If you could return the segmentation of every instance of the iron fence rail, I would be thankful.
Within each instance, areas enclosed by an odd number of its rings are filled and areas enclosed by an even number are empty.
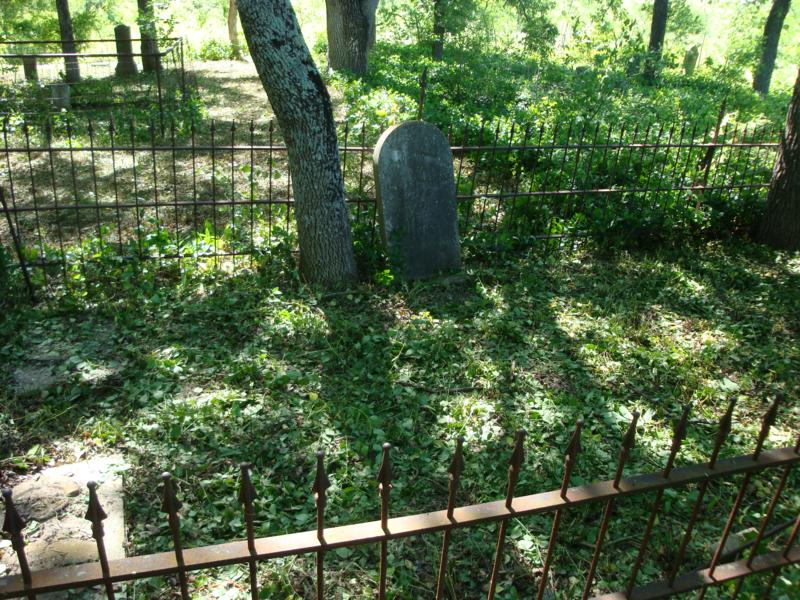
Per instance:
[[[167,516],[172,537],[173,551],[109,561],[105,557],[102,524],[105,515],[97,499],[95,483],[89,483],[89,507],[85,518],[91,522],[100,558],[99,562],[58,568],[32,573],[27,565],[23,535],[24,521],[15,509],[11,490],[3,490],[6,517],[3,529],[12,540],[23,573],[0,579],[0,599],[22,597],[34,598],[42,593],[104,584],[108,598],[116,597],[113,584],[161,575],[177,575],[181,598],[189,599],[189,572],[234,564],[249,565],[252,598],[258,598],[257,564],[262,561],[301,554],[317,554],[316,598],[324,597],[324,553],[339,548],[378,543],[381,547],[377,598],[384,600],[387,590],[387,543],[401,538],[445,532],[435,595],[441,599],[451,530],[499,521],[497,546],[487,597],[493,599],[503,559],[506,528],[509,521],[539,514],[553,514],[552,530],[539,580],[537,597],[544,596],[556,544],[564,543],[559,527],[562,513],[584,505],[605,505],[582,598],[593,595],[596,570],[613,504],[618,498],[656,493],[656,501],[639,547],[639,557],[646,551],[652,534],[652,515],[665,512],[659,500],[664,490],[744,476],[708,568],[685,570],[684,555],[680,552],[674,568],[667,578],[637,585],[641,560],[635,561],[626,590],[593,596],[597,600],[642,600],[669,597],[697,589],[703,597],[707,589],[765,572],[771,573],[762,597],[768,597],[778,570],[800,562],[798,540],[800,513],[781,548],[757,554],[776,505],[781,501],[788,473],[800,460],[800,436],[793,447],[765,449],[764,444],[777,416],[779,404],[777,398],[765,415],[752,454],[718,461],[719,453],[729,433],[731,409],[721,418],[712,454],[707,462],[675,468],[675,461],[686,434],[689,413],[688,406],[675,426],[667,463],[661,472],[622,477],[636,435],[637,413],[623,438],[614,479],[571,488],[571,472],[580,454],[582,422],[578,422],[565,451],[563,479],[560,489],[524,496],[514,496],[515,486],[525,462],[524,431],[518,432],[509,462],[508,487],[505,500],[456,507],[463,462],[462,439],[458,442],[450,469],[447,509],[400,517],[389,517],[392,484],[391,446],[385,443],[378,478],[381,520],[334,527],[325,527],[328,481],[322,452],[317,453],[317,469],[312,489],[317,509],[317,526],[314,530],[256,539],[253,526],[255,490],[250,480],[250,466],[242,463],[239,498],[245,517],[247,539],[195,548],[185,548],[181,537],[180,504],[169,473],[162,474],[163,494],[162,510]],[[719,562],[720,552],[742,507],[741,499],[753,474],[783,467],[783,476],[773,492],[767,511],[763,514],[758,534],[748,559]],[[685,537],[692,535],[692,520],[686,526]],[[738,596],[742,586],[736,586],[733,597]]]
[[[126,260],[176,261],[178,269],[210,258],[216,266],[222,258],[244,256],[243,265],[271,252],[270,242],[278,228],[291,232],[294,197],[292,174],[282,136],[273,122],[171,122],[162,130],[158,123],[70,118],[38,124],[3,122],[0,146],[0,186],[6,191],[7,212],[26,255],[36,286],[48,293],[77,285],[67,274],[76,267],[84,278],[96,250],[113,251]],[[702,127],[691,124],[661,125],[642,128],[603,124],[544,127],[501,121],[465,127],[462,133],[448,127],[456,179],[459,227],[462,238],[521,245],[544,240],[545,250],[591,234],[599,238],[626,228],[670,226],[668,217],[675,212],[684,223],[712,214],[741,214],[763,202],[780,133],[771,127]],[[374,242],[378,226],[371,145],[378,132],[361,123],[344,122],[339,129],[341,157],[347,199],[357,237]],[[0,227],[0,238],[10,242],[10,231]]]

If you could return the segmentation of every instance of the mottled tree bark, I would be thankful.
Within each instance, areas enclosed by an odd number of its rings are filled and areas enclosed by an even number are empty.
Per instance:
[[[443,60],[443,52],[445,29],[444,20],[445,0],[433,0],[433,31],[432,56],[433,60],[439,61]]]
[[[794,250],[800,249],[800,73],[799,71],[787,117],[785,131],[782,137],[776,160],[766,205],[766,211],[759,225],[756,238],[760,241],[776,248]]]
[[[137,0],[138,12],[138,18],[141,40],[142,65],[144,72],[154,72],[159,71],[162,69],[157,39],[157,32],[151,0]]]
[[[337,140],[330,97],[303,38],[290,0],[238,0],[242,28],[252,57],[286,141],[289,162],[293,176],[295,207],[300,249],[300,265],[303,275],[310,281],[327,285],[336,285],[355,280],[356,271]]]
[[[58,15],[60,31],[62,52],[66,54],[69,53],[73,54],[77,52],[74,37],[72,22],[68,0],[56,0],[56,6]],[[79,65],[76,56],[64,57],[65,65],[65,78],[68,83],[74,83],[79,82],[81,78]]]
[[[644,76],[649,81],[654,80],[659,64],[661,60],[669,10],[669,0],[654,0],[650,37],[648,47],[648,56],[645,65]]]
[[[768,94],[777,55],[779,42],[785,18],[788,12],[791,0],[773,0],[772,6],[765,25],[761,42],[759,62],[756,68],[753,83],[753,89],[762,94]]]
[[[374,42],[375,32],[375,16],[378,0],[326,0],[327,35],[328,41],[328,64],[332,70],[346,70],[360,76],[366,74],[368,65],[368,53],[371,46]]]
[[[229,5],[227,19],[227,23],[228,33],[232,56],[236,60],[241,60],[242,56],[238,33],[238,15],[237,0],[229,0]]]

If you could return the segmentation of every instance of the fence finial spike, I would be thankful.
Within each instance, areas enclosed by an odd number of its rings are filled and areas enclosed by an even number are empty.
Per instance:
[[[377,481],[386,488],[391,486],[391,482],[393,475],[390,453],[391,445],[390,443],[384,443],[382,447],[382,460],[379,472],[377,477]]]
[[[2,493],[5,509],[5,515],[2,528],[2,531],[8,533],[12,538],[21,534],[26,525],[26,521],[19,513],[13,501],[13,494],[11,488],[3,488]]]
[[[681,416],[674,426],[673,433],[673,440],[676,442],[681,442],[687,437],[687,431],[688,419],[691,409],[691,404],[689,403],[684,405]]]
[[[168,472],[164,472],[161,476],[164,485],[161,511],[165,513],[172,514],[176,513],[183,506],[176,496],[172,481],[172,475]]]
[[[89,501],[87,511],[84,518],[90,521],[94,525],[100,525],[102,521],[106,519],[107,515],[100,504],[97,492],[98,485],[95,481],[90,481],[86,484],[89,490]]]
[[[581,445],[581,436],[582,428],[584,423],[583,419],[579,419],[576,423],[575,428],[565,451],[566,456],[574,460],[577,454],[582,450]]]
[[[330,481],[327,474],[324,461],[325,453],[322,449],[316,452],[316,473],[314,482],[312,488],[312,493],[320,495],[324,495],[331,485]]]
[[[639,411],[633,411],[632,415],[632,419],[622,440],[621,447],[628,452],[635,447],[636,439],[636,429],[640,415]]]
[[[240,469],[241,477],[238,498],[239,502],[247,508],[251,507],[256,497],[256,493],[250,477],[251,464],[248,462],[242,462],[240,465]]]
[[[515,434],[515,442],[513,450],[508,462],[510,470],[516,472],[520,471],[525,458],[524,443],[526,432],[524,429],[518,429]]]
[[[457,439],[455,450],[448,469],[451,480],[459,480],[464,469],[463,451],[464,437],[460,435]]]

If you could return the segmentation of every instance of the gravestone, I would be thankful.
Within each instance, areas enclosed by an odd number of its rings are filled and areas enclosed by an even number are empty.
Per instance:
[[[24,74],[26,81],[34,82],[38,81],[38,65],[37,58],[33,56],[27,56],[22,59],[23,65]]]
[[[447,138],[435,126],[419,121],[410,121],[384,131],[375,148],[374,163],[380,222],[383,242],[391,262],[406,278],[415,279],[430,277],[444,271],[458,269],[460,265],[460,248],[457,225],[455,184],[452,155]]]
[[[51,101],[55,110],[70,109],[71,107],[71,89],[69,84],[65,83],[55,83],[50,85],[52,94]]]
[[[130,27],[120,23],[114,29],[117,58],[117,64],[115,70],[116,77],[125,77],[135,75],[139,72],[133,57],[133,50]]]

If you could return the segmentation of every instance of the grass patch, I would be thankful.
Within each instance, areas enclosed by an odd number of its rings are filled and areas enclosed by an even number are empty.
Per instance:
[[[751,452],[761,416],[776,392],[784,389],[789,398],[767,445],[789,445],[800,419],[796,402],[800,356],[800,258],[740,242],[608,257],[578,253],[543,261],[534,254],[513,254],[494,262],[469,259],[462,275],[428,282],[361,287],[333,295],[304,286],[294,277],[253,273],[201,280],[118,298],[103,306],[52,306],[6,313],[2,326],[2,409],[3,463],[7,475],[67,457],[77,441],[82,452],[122,451],[134,465],[125,483],[131,553],[169,549],[169,531],[159,509],[158,473],[170,469],[180,483],[185,543],[197,546],[243,536],[243,520],[236,499],[238,463],[246,459],[254,464],[258,536],[314,528],[314,504],[310,493],[314,448],[325,448],[330,466],[329,525],[377,519],[379,507],[374,482],[383,441],[393,442],[396,485],[391,500],[394,515],[440,508],[447,502],[446,470],[455,437],[467,438],[461,504],[503,497],[513,430],[528,430],[528,455],[517,493],[524,494],[559,487],[564,447],[575,419],[586,419],[583,449],[573,483],[612,477],[620,437],[634,408],[642,411],[640,438],[627,472],[653,471],[662,465],[669,448],[670,425],[687,401],[694,405],[689,436],[678,463],[701,461],[709,454],[715,424],[731,395],[738,397],[734,428],[723,455]],[[565,516],[553,574],[554,597],[573,598],[580,592],[601,513],[575,509]],[[529,597],[549,534],[550,518],[536,517],[512,522],[500,598]],[[448,586],[452,597],[479,597],[491,569],[495,527],[455,532]],[[649,498],[622,500],[606,540],[611,549],[600,562],[597,592],[613,589],[631,565],[649,507]],[[392,543],[390,585],[396,598],[420,598],[433,588],[440,535]],[[332,552],[325,566],[337,598],[371,598],[377,567],[377,547]],[[644,569],[647,577],[658,576],[672,559],[696,490],[671,491]],[[260,574],[272,597],[308,597],[312,589],[313,561],[303,558],[265,564]],[[689,564],[703,565],[735,494],[733,482],[712,486],[702,527],[688,551]],[[30,398],[13,393],[12,372],[47,352],[58,352],[59,384]],[[195,577],[198,596],[237,597],[247,580],[237,568]],[[752,516],[768,499],[775,482],[767,475],[755,482],[746,500],[750,517],[735,525],[736,532],[758,524]],[[775,523],[795,516],[800,502],[794,475]],[[797,574],[788,570],[776,589],[785,596]],[[148,597],[158,597],[157,582],[135,584]],[[100,370],[114,375],[101,380],[86,375]]]

